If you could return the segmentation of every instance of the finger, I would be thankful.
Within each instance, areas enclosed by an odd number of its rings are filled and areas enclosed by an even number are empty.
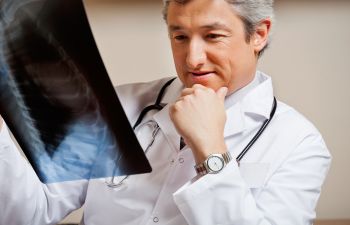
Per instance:
[[[217,92],[216,92],[219,97],[222,101],[224,101],[228,91],[228,88],[226,87],[222,87],[218,89]]]
[[[176,101],[176,102],[187,101],[192,98],[191,97],[190,95],[186,95],[184,96],[180,96]]]
[[[181,93],[181,97],[188,95],[193,94],[194,90],[193,88],[187,88],[183,89]]]
[[[175,101],[178,102],[183,101],[184,97],[185,96],[181,96]]]
[[[204,90],[208,88],[200,84],[195,84],[190,88],[186,88],[182,90],[181,95],[182,96],[190,95],[194,93],[196,89],[197,90]]]
[[[203,89],[204,89],[208,88],[200,84],[195,84],[191,87],[194,89],[198,89],[196,88]]]

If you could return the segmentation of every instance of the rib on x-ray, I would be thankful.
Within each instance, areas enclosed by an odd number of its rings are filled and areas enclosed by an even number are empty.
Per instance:
[[[150,172],[151,168],[134,134],[115,92],[99,54],[85,13],[84,6],[81,0],[0,0],[0,112],[42,182],[47,183],[96,178]]]

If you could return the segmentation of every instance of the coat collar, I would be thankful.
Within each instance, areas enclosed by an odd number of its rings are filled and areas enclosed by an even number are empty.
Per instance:
[[[265,119],[269,119],[274,97],[272,82],[271,77],[259,71],[256,74],[259,84],[244,97],[241,102],[242,104],[243,112],[246,114],[254,114],[260,116],[261,116]]]
[[[262,122],[270,117],[270,113],[272,108],[273,100],[273,92],[272,81],[270,77],[266,75],[261,72],[257,71],[256,78],[257,84],[236,103],[232,105],[226,110],[227,118],[224,132],[224,136],[226,137],[241,133],[246,129],[246,121],[247,117],[252,117],[257,118],[262,121]]]
[[[180,95],[182,90],[185,88],[183,84],[181,82],[179,78],[176,78],[167,89],[163,98],[161,102],[165,104],[172,103],[173,103],[177,100]],[[169,79],[170,81],[170,78]]]
[[[227,117],[226,123],[224,131],[224,136],[226,137],[241,133],[246,129],[246,117],[254,116],[258,116],[262,121],[269,118],[270,113],[273,101],[273,93],[272,82],[270,77],[261,72],[257,71],[255,79],[258,82],[248,92],[241,96],[241,98],[236,101],[232,101],[233,105],[227,105],[226,111]],[[168,88],[163,98],[162,103],[167,104],[162,110],[154,114],[153,118],[158,124],[164,133],[169,143],[171,144],[175,151],[179,151],[180,141],[180,137],[169,117],[169,106],[176,101],[181,92],[184,87],[179,79],[175,79],[171,85]]]

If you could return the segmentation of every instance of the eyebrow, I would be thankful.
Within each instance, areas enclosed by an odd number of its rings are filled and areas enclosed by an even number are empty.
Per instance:
[[[169,31],[174,32],[174,31],[178,31],[184,29],[180,26],[174,25],[169,25]]]
[[[202,28],[210,30],[223,30],[230,31],[231,29],[224,24],[217,22],[214,23],[202,26],[200,27]]]
[[[205,25],[204,25],[200,27],[201,29],[212,30],[220,30],[231,31],[231,29],[224,24],[217,22],[214,23]],[[169,25],[169,31],[173,32],[181,30],[185,29],[184,28],[178,25]]]

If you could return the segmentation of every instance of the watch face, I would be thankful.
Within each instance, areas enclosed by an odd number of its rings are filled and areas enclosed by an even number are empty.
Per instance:
[[[208,159],[207,164],[210,170],[214,172],[218,172],[223,169],[224,165],[224,163],[222,159],[220,157],[216,156],[213,156]]]

